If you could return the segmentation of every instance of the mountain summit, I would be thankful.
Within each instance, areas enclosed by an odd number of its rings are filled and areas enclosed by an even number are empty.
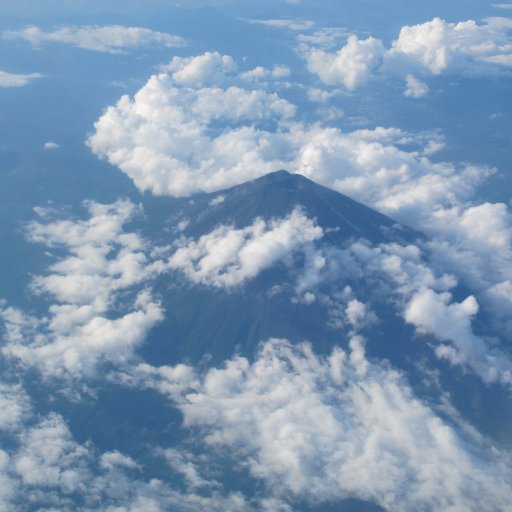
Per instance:
[[[281,170],[220,192],[198,195],[186,200],[168,200],[170,214],[162,215],[163,205],[158,211],[158,218],[148,223],[154,227],[151,238],[165,244],[172,229],[186,261],[177,264],[172,284],[162,278],[160,289],[168,313],[165,320],[156,330],[155,340],[143,348],[144,356],[155,362],[170,362],[185,357],[198,360],[207,355],[215,362],[221,361],[237,350],[250,355],[262,340],[272,337],[282,337],[297,341],[314,340],[318,348],[325,349],[339,342],[340,335],[335,326],[342,322],[332,318],[334,306],[319,300],[307,286],[323,288],[334,285],[335,274],[340,274],[338,257],[354,242],[375,246],[393,243],[405,244],[418,238],[419,234],[383,215],[337,192],[317,184],[302,176]],[[259,270],[246,279],[242,278],[244,263],[239,261],[236,253],[243,251],[246,266],[259,265]],[[363,283],[346,274],[346,280],[337,282],[338,293]],[[205,268],[215,260],[226,257],[225,261],[218,261],[209,275]],[[247,255],[250,250],[258,254],[256,262],[250,262]],[[316,231],[309,239],[307,229]]]

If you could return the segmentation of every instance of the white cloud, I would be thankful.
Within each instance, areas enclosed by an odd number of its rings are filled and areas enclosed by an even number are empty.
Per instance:
[[[110,25],[106,26],[66,26],[52,32],[46,32],[34,25],[18,31],[9,31],[4,33],[4,39],[23,39],[36,46],[46,43],[55,42],[69,44],[82,48],[95,51],[114,53],[120,53],[142,47],[159,46],[170,47],[184,46],[184,40],[180,37],[139,27],[126,27],[118,25]]]
[[[60,145],[56,143],[53,141],[48,141],[43,146],[45,150],[51,150],[60,148]]]
[[[410,74],[406,75],[406,88],[404,94],[406,97],[419,98],[423,97],[427,95],[429,91],[427,84]]]
[[[205,467],[197,465],[187,452],[170,449],[160,450],[171,466],[180,461],[189,465],[175,468],[187,477],[185,490],[181,492],[171,487],[167,482],[153,478],[146,481],[141,474],[144,468],[130,457],[118,451],[101,452],[89,441],[82,444],[75,440],[64,418],[58,414],[52,412],[42,418],[30,417],[28,424],[19,425],[15,435],[9,438],[7,451],[0,450],[0,511],[24,510],[28,502],[34,510],[69,510],[78,508],[86,512],[93,512],[100,509],[111,512],[136,512],[178,510],[185,512],[200,512],[204,510],[243,512],[256,510],[265,511],[264,499],[259,506],[257,500],[252,500],[254,507],[241,493],[225,491],[215,480],[207,481],[201,475]],[[213,461],[202,459],[209,466]],[[201,487],[201,493],[194,492],[197,487]],[[285,510],[277,507],[273,510]]]
[[[307,20],[280,19],[279,19],[256,19],[252,20],[248,20],[248,23],[262,25],[275,28],[282,28],[293,31],[301,31],[305,30],[310,29],[314,26],[314,22]]]
[[[272,266],[303,246],[323,236],[323,230],[299,210],[295,209],[290,215],[282,219],[276,219],[266,222],[262,219],[257,219],[247,228],[237,229],[230,226],[221,226],[195,241],[185,240],[183,245],[173,254],[169,261],[170,268],[181,269],[191,281],[221,287],[231,287],[239,285],[256,276],[263,270]]]
[[[198,88],[209,84],[213,84],[225,81],[225,75],[234,73],[237,69],[237,65],[230,55],[222,55],[217,52],[207,52],[202,55],[194,57],[174,57],[169,64],[161,67],[161,70],[169,73],[175,83],[182,86]]]
[[[18,490],[17,482],[8,473],[10,462],[10,458],[8,453],[0,449],[0,512],[9,512],[16,510],[15,507],[14,500]]]
[[[308,46],[316,47],[316,48],[320,47],[325,49],[329,49],[338,46],[340,40],[346,38],[351,35],[350,31],[341,27],[327,27],[315,31],[309,34],[299,34],[297,37],[297,41]]]
[[[327,90],[316,88],[310,88],[307,90],[308,98],[312,101],[326,103],[334,96],[341,93],[342,91],[338,89],[332,90]]]
[[[288,77],[292,71],[286,66],[282,65],[277,65],[270,69],[260,66],[248,71],[241,73],[240,77],[245,80],[252,81],[260,81],[272,79],[277,80]]]
[[[19,87],[25,86],[34,80],[43,77],[43,75],[38,73],[22,74],[15,74],[3,71],[0,70],[0,87],[6,88]]]
[[[389,49],[385,49],[381,40],[370,38],[363,41],[352,35],[337,53],[332,53],[320,48],[324,45],[321,39],[317,41],[306,36],[299,38],[300,50],[307,62],[309,71],[317,75],[324,84],[331,85],[340,84],[350,90],[354,90],[376,74],[397,74],[405,77],[416,71],[434,75],[450,71],[469,75],[499,73],[512,65],[512,38],[510,33],[511,25],[509,18],[487,18],[481,26],[472,20],[456,23],[449,23],[439,18],[418,25],[402,27],[398,36]],[[419,90],[412,79],[407,78],[410,96],[417,97],[412,91],[421,91],[421,95],[425,95],[425,84]]]
[[[414,295],[407,307],[404,316],[406,320],[421,329],[432,333],[442,340],[451,341],[451,346],[441,345],[436,348],[436,352],[439,357],[445,358],[454,364],[469,366],[487,383],[499,381],[508,384],[512,383],[512,361],[503,354],[489,349],[483,340],[475,335],[471,328],[471,320],[478,311],[478,303],[474,297],[470,296],[460,303],[451,303],[452,298],[449,293],[439,293],[426,289]]]
[[[473,328],[473,320],[480,307],[475,296],[469,296],[460,303],[454,301],[450,292],[459,284],[457,274],[462,281],[464,273],[454,264],[428,266],[427,261],[428,250],[425,254],[418,246],[390,243],[373,246],[367,241],[360,240],[343,247],[320,244],[305,251],[304,264],[296,280],[295,292],[300,300],[305,303],[318,302],[327,309],[330,327],[337,329],[350,326],[354,333],[370,327],[378,320],[372,310],[372,304],[377,309],[381,308],[383,303],[389,303],[404,320],[416,326],[419,334],[429,334],[426,340],[433,348],[437,357],[449,360],[451,364],[460,366],[475,373],[486,383],[499,382],[508,386],[512,383],[512,361],[503,342],[510,331],[509,313],[512,302],[512,288],[509,281],[501,281],[502,277],[487,276],[488,282],[478,294],[492,320],[492,325],[487,329],[489,338],[476,334]],[[476,261],[474,253],[467,264],[484,272],[487,264],[492,267],[495,263],[487,260]],[[454,241],[454,252],[460,251]],[[446,274],[446,267],[453,272]],[[444,256],[436,254],[442,261]],[[501,283],[493,286],[488,283]],[[347,283],[355,287],[354,291]]]
[[[512,3],[494,3],[492,4],[491,4],[493,8],[508,10],[508,9],[512,9]]]
[[[4,431],[11,432],[17,430],[22,422],[30,414],[30,399],[20,384],[8,384],[0,381],[0,431]]]
[[[139,291],[121,315],[116,310],[117,300],[116,293],[120,291],[128,292],[132,286],[142,284],[150,277],[163,270],[163,262],[152,260],[144,243],[136,234],[123,232],[123,224],[135,214],[135,206],[127,201],[119,201],[111,205],[87,203],[91,218],[81,221],[56,221],[45,224],[33,223],[28,226],[29,240],[68,251],[49,268],[49,274],[34,277],[32,287],[35,292],[51,296],[56,301],[48,307],[48,316],[41,318],[31,317],[12,307],[4,307],[0,312],[5,325],[6,342],[2,349],[4,356],[16,358],[25,365],[36,367],[46,376],[93,376],[101,362],[124,363],[132,357],[134,348],[144,340],[148,330],[162,318],[161,307],[148,290]]]
[[[269,496],[306,500],[317,505],[350,497],[374,502],[389,510],[402,511],[439,508],[445,510],[496,510],[509,507],[511,466],[507,454],[490,447],[482,440],[468,439],[415,397],[405,379],[393,369],[370,362],[366,357],[362,340],[356,337],[350,341],[350,350],[335,349],[327,358],[316,356],[309,345],[293,346],[282,339],[266,342],[253,364],[241,356],[228,361],[223,368],[212,369],[196,379],[195,387],[186,391],[191,382],[189,374],[184,386],[167,388],[169,397],[177,403],[183,413],[185,426],[193,428],[206,445],[215,447],[215,453],[224,453],[239,467],[247,467],[253,476],[266,484]],[[151,388],[156,383],[145,381]]]
[[[346,44],[335,55],[318,49],[308,50],[305,54],[309,71],[319,76],[322,82],[328,85],[341,84],[349,90],[353,90],[366,82],[369,76],[374,73],[376,69],[380,67],[385,50],[381,41],[372,37],[362,40],[353,35],[348,38]]]
[[[278,141],[270,132],[257,128],[258,123],[286,120],[294,114],[295,107],[275,94],[257,90],[249,90],[234,86],[223,89],[214,86],[195,89],[176,86],[173,76],[184,71],[186,79],[198,84],[209,78],[203,74],[203,60],[200,56],[198,65],[188,62],[172,75],[162,74],[152,77],[133,99],[123,96],[115,106],[109,108],[95,124],[95,133],[89,137],[88,144],[97,155],[106,157],[113,164],[118,166],[133,179],[139,190],[151,190],[154,194],[188,195],[199,190],[215,191],[248,180],[284,166],[281,154],[289,143],[284,135]],[[221,130],[212,128],[220,122],[230,128]],[[215,78],[218,68],[209,68]],[[178,75],[178,80],[184,80],[183,75]]]
[[[493,62],[497,63],[500,59],[511,55],[511,46],[512,40],[509,33],[510,24],[502,18],[488,18],[482,26],[472,20],[456,23],[448,23],[438,18],[419,25],[402,27],[397,40],[393,42],[390,57],[404,55],[419,63],[434,74],[438,74],[450,68],[469,73],[478,71],[480,63]]]
[[[85,491],[85,480],[89,478],[87,464],[88,450],[74,441],[67,426],[61,417],[55,414],[51,414],[37,425],[23,434],[22,447],[14,461],[15,472],[19,475],[24,486],[28,487],[43,487],[59,488],[60,492],[67,494]]]

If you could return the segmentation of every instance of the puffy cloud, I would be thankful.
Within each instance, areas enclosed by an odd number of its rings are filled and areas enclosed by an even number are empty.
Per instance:
[[[204,443],[229,456],[237,466],[248,467],[252,475],[266,484],[269,495],[319,504],[351,497],[374,502],[389,510],[418,510],[438,508],[445,510],[498,510],[509,505],[511,466],[507,455],[489,447],[483,439],[469,439],[414,396],[405,379],[394,369],[368,361],[362,340],[355,336],[348,351],[337,348],[326,358],[315,355],[309,345],[293,346],[284,340],[271,340],[264,345],[253,363],[241,356],[227,361],[224,367],[211,369],[198,378],[196,387],[188,391],[175,387],[167,388],[169,397],[177,403],[184,415],[184,424],[200,435]]]
[[[199,190],[214,191],[260,176],[284,165],[282,153],[290,143],[285,137],[277,136],[255,125],[288,119],[295,113],[295,107],[275,94],[259,90],[249,90],[234,86],[223,89],[216,87],[207,87],[196,89],[177,87],[172,75],[160,74],[152,77],[133,99],[123,96],[115,106],[109,108],[95,124],[95,133],[89,137],[88,143],[95,154],[105,157],[131,177],[140,190],[150,190],[156,194],[187,195]],[[185,75],[201,81],[202,65],[190,61],[173,74],[188,71]],[[214,128],[221,122],[231,128],[222,130]]]
[[[55,414],[51,414],[37,425],[29,430],[23,433],[21,442],[22,446],[14,461],[15,472],[19,475],[24,486],[29,487],[46,487],[57,488],[65,494],[85,491],[85,480],[89,478],[87,464],[88,450],[74,441],[68,428],[61,417]]]
[[[291,72],[287,66],[281,65],[275,65],[272,69],[268,69],[261,66],[257,66],[257,67],[251,70],[245,72],[240,75],[241,79],[252,81],[258,81],[272,79],[280,79],[285,78],[289,76]]]
[[[282,219],[274,219],[267,223],[262,219],[256,219],[249,227],[238,229],[228,226],[222,226],[194,241],[186,241],[172,256],[169,261],[170,268],[181,269],[191,281],[222,287],[230,287],[242,284],[246,280],[253,278],[263,270],[270,267],[290,254],[298,250],[303,246],[323,236],[323,231],[299,209],[295,209],[290,215]]]
[[[217,52],[206,52],[205,54],[194,57],[174,57],[168,65],[161,67],[162,71],[169,72],[174,82],[181,86],[198,88],[206,85],[224,81],[226,74],[233,73],[237,70],[237,66],[234,60],[229,55],[222,55]]]
[[[468,365],[474,370],[488,383],[498,381],[508,384],[512,383],[512,362],[509,358],[495,350],[491,351],[481,338],[477,337],[471,329],[471,319],[478,311],[478,304],[474,297],[470,296],[460,303],[451,303],[451,296],[448,292],[440,294],[427,289],[414,295],[408,305],[404,316],[407,321],[416,325],[419,329],[432,333],[442,340],[450,340],[454,346],[441,345],[435,349],[438,356],[449,360],[454,364]]]
[[[114,53],[120,53],[142,47],[156,46],[175,47],[184,45],[184,40],[180,37],[139,27],[126,27],[118,25],[111,25],[107,26],[66,26],[52,32],[46,32],[35,26],[30,26],[18,31],[9,31],[4,33],[4,39],[23,39],[36,46],[46,43],[56,42],[70,44],[82,48],[95,51]]]
[[[407,97],[418,98],[426,96],[428,94],[429,90],[428,86],[423,82],[409,73],[406,77],[406,88],[403,94]]]
[[[25,86],[34,80],[42,77],[43,75],[38,73],[22,74],[15,74],[3,71],[0,70],[0,87],[8,88]]]
[[[1,312],[5,327],[6,344],[1,348],[4,356],[17,358],[25,365],[38,367],[44,375],[63,376],[92,376],[101,362],[122,363],[130,359],[136,346],[144,340],[148,330],[162,318],[161,307],[148,290],[139,291],[128,306],[123,307],[128,310],[120,316],[113,314],[119,305],[115,294],[123,289],[126,301],[130,287],[141,284],[164,268],[163,262],[152,260],[144,243],[136,234],[123,232],[123,225],[135,212],[135,206],[126,200],[110,205],[87,203],[91,218],[84,220],[63,220],[43,224],[38,222],[30,224],[27,229],[29,240],[69,252],[50,267],[48,274],[34,277],[32,287],[35,292],[51,296],[57,301],[49,306],[48,316],[41,318],[31,317],[12,307],[4,307]]]
[[[362,40],[353,35],[348,38],[346,45],[341,48],[335,55],[318,49],[311,49],[305,54],[309,71],[319,76],[322,82],[328,85],[332,85],[341,84],[349,90],[353,90],[362,85],[375,70],[380,67],[385,50],[381,41],[372,37]]]
[[[419,63],[434,74],[439,74],[450,67],[470,73],[478,71],[480,63],[506,64],[511,55],[510,22],[504,22],[505,18],[490,18],[481,26],[472,20],[456,23],[448,23],[438,17],[428,22],[413,26],[406,26],[401,29],[398,39],[394,41],[390,53],[390,57],[403,55]]]
[[[449,70],[471,75],[493,72],[499,73],[512,65],[512,40],[510,34],[511,24],[509,18],[487,18],[481,26],[472,20],[456,23],[449,23],[439,18],[418,25],[402,27],[398,36],[389,49],[385,49],[382,41],[371,37],[362,41],[352,34],[337,53],[328,52],[322,49],[322,40],[317,42],[307,36],[299,38],[300,51],[306,60],[309,71],[317,75],[324,84],[331,85],[342,85],[352,91],[378,72],[407,75],[408,87],[406,91],[411,91],[410,96],[417,97],[412,91],[421,91],[421,95],[425,95],[426,87],[409,73],[417,70],[436,75]]]
[[[0,431],[9,432],[15,431],[23,421],[30,413],[30,399],[20,384],[8,384],[0,381]]]

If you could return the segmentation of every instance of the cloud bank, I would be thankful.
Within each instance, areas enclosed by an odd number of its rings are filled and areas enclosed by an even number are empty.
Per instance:
[[[216,453],[235,454],[233,464],[248,468],[252,476],[263,483],[271,495],[318,504],[351,497],[374,502],[389,510],[433,509],[454,510],[496,510],[508,507],[510,463],[507,453],[497,454],[482,438],[468,439],[414,396],[403,376],[390,367],[373,363],[366,358],[362,338],[353,337],[348,350],[336,349],[326,358],[315,355],[309,345],[294,346],[283,340],[271,340],[264,345],[253,364],[241,356],[227,361],[224,367],[210,370],[201,376],[184,366],[153,369],[147,365],[138,367],[130,377],[132,384],[154,387],[177,403],[183,413],[185,426],[195,429],[205,444],[216,449]]]
[[[402,27],[397,39],[393,41],[390,48],[386,49],[382,41],[371,37],[360,39],[355,35],[349,36],[344,46],[334,53],[317,46],[314,38],[300,37],[300,51],[307,63],[308,70],[317,76],[326,85],[341,85],[350,91],[354,91],[373,77],[380,75],[396,75],[407,76],[408,91],[422,91],[418,94],[405,94],[411,97],[423,97],[429,90],[424,86],[418,89],[419,84],[415,78],[411,78],[413,73],[421,73],[425,75],[438,75],[445,72],[454,72],[472,76],[508,72],[512,64],[512,24],[509,18],[487,18],[481,26],[472,20],[456,23],[449,23],[439,18],[435,18],[423,24]]]

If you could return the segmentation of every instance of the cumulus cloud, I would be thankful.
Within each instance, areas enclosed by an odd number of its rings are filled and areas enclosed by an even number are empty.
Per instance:
[[[139,27],[126,27],[118,25],[109,25],[107,26],[66,26],[52,32],[46,32],[35,26],[30,26],[18,31],[9,31],[4,33],[4,39],[21,39],[30,43],[34,46],[55,42],[69,44],[85,49],[102,52],[120,53],[142,47],[161,46],[170,48],[184,45],[184,40],[180,37]]]
[[[117,303],[116,293],[122,290],[126,293],[135,285],[139,285],[163,269],[163,262],[153,261],[143,242],[136,234],[123,232],[123,224],[135,214],[135,206],[126,200],[109,205],[86,203],[91,217],[86,220],[65,220],[46,223],[35,222],[28,226],[28,237],[31,241],[42,243],[48,247],[66,251],[64,256],[51,266],[47,274],[33,277],[32,288],[33,292],[53,297],[54,303],[49,306],[47,317],[40,318],[32,317],[13,307],[5,306],[0,313],[5,325],[6,344],[1,348],[4,356],[15,358],[25,365],[39,368],[44,375],[57,376],[92,376],[101,362],[121,363],[129,360],[135,347],[143,341],[149,329],[163,317],[161,308],[148,289],[137,292],[121,317],[115,314]]]
[[[446,70],[450,67],[456,70],[471,73],[480,70],[480,64],[491,63],[507,65],[507,61],[511,56],[510,20],[503,18],[488,18],[481,26],[472,20],[456,23],[448,23],[438,17],[428,22],[413,26],[406,26],[401,29],[398,39],[393,42],[390,54],[390,58],[403,55],[420,64],[434,74],[438,74]]]
[[[172,74],[154,75],[132,100],[124,95],[115,106],[109,108],[95,124],[95,131],[87,141],[94,153],[107,158],[131,177],[139,189],[151,191],[156,194],[188,195],[199,190],[215,191],[283,167],[284,161],[281,154],[289,143],[284,135],[276,141],[274,135],[256,125],[289,119],[295,113],[295,107],[275,94],[259,90],[249,90],[237,86],[192,88],[177,86],[174,76],[180,81],[186,80],[189,86],[216,78],[218,68],[207,66],[211,73],[204,75],[204,62],[219,62],[218,57],[209,57],[206,61],[200,56],[194,61],[180,62],[181,67],[173,66]],[[232,129],[214,129],[220,123],[227,125]]]
[[[194,57],[174,57],[168,65],[161,66],[161,70],[169,72],[174,82],[181,86],[198,88],[206,85],[225,81],[225,75],[233,73],[237,70],[237,65],[231,56],[221,54],[217,52],[207,52],[202,55]]]
[[[331,85],[342,85],[349,90],[354,90],[376,74],[398,74],[407,77],[409,96],[416,97],[412,90],[421,91],[421,95],[425,95],[425,89],[411,73],[417,71],[427,74],[438,74],[449,71],[472,75],[478,74],[499,73],[512,66],[511,36],[510,32],[511,26],[509,18],[488,18],[480,25],[472,20],[456,23],[449,23],[439,18],[418,25],[402,27],[398,36],[389,49],[385,48],[381,40],[370,38],[362,41],[354,35],[349,36],[344,46],[336,53],[325,51],[322,46],[306,36],[299,39],[301,53],[306,60],[309,71],[317,75],[324,84]]]
[[[177,403],[183,413],[185,426],[198,429],[203,442],[231,458],[235,465],[247,467],[254,478],[264,482],[270,495],[319,504],[351,497],[374,502],[389,510],[412,510],[440,508],[444,510],[497,510],[508,506],[511,467],[508,456],[491,448],[482,440],[469,439],[414,396],[403,376],[388,366],[381,366],[366,359],[363,340],[354,336],[348,350],[336,349],[326,358],[315,355],[309,345],[293,346],[284,340],[271,340],[264,345],[253,364],[241,356],[227,361],[224,367],[212,369],[197,377],[191,389],[190,373],[186,377],[186,386],[176,386],[176,373],[167,389],[169,398]],[[155,387],[154,373],[145,385]],[[137,378],[144,381],[143,372]]]
[[[404,94],[406,97],[419,98],[426,96],[428,94],[429,90],[428,86],[422,81],[410,74],[406,75],[406,88]]]
[[[297,208],[289,216],[282,219],[274,219],[267,223],[262,219],[256,219],[249,227],[238,229],[228,226],[222,226],[196,240],[185,240],[183,244],[172,256],[169,261],[169,268],[181,269],[191,281],[227,288],[241,284],[245,281],[256,276],[263,270],[270,267],[306,244],[322,237],[324,231]]]
[[[7,88],[20,87],[24,86],[28,84],[34,80],[42,77],[43,75],[39,73],[21,74],[15,74],[3,71],[0,70],[0,87]]]
[[[309,71],[319,76],[322,82],[328,85],[332,85],[341,84],[349,90],[353,90],[362,85],[375,70],[380,67],[385,50],[381,41],[372,37],[362,40],[359,39],[353,35],[348,38],[346,45],[341,48],[335,55],[318,49],[312,49],[306,53],[306,58]]]
[[[512,361],[504,355],[490,351],[483,340],[475,335],[471,328],[471,320],[478,311],[478,304],[474,296],[470,296],[460,303],[453,303],[451,295],[447,293],[440,294],[428,289],[414,295],[408,305],[404,316],[407,321],[414,324],[420,329],[432,333],[442,340],[448,340],[452,342],[452,346],[442,345],[436,348],[436,354],[440,357],[445,358],[454,364],[469,365],[487,382],[501,381],[508,384],[512,383]]]

